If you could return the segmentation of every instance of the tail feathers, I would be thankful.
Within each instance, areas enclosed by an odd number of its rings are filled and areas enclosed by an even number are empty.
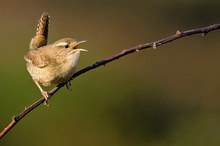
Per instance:
[[[36,35],[35,37],[31,39],[30,46],[29,48],[32,49],[36,49],[40,47],[45,46],[47,44],[48,34],[48,30],[50,21],[50,17],[48,13],[44,12],[41,17],[39,21],[38,20]]]
[[[36,36],[39,35],[43,35],[45,38],[46,40],[48,36],[48,30],[50,21],[50,17],[48,13],[44,12],[41,17],[39,21],[38,22],[36,34]]]

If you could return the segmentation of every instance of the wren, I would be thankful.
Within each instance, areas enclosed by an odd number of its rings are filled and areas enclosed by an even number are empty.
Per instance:
[[[81,51],[88,51],[84,49],[78,48],[80,44],[81,44],[87,41],[79,41],[79,42],[72,38],[64,38],[57,41],[51,44],[47,45],[48,31],[49,24],[50,18],[48,13],[43,13],[39,21],[38,22],[36,36],[31,39],[29,50],[25,55],[24,58],[26,62],[27,69],[31,76],[34,82],[37,86],[45,99],[47,105],[47,101],[50,97],[49,93],[45,91],[41,88],[40,83],[44,85],[44,86],[48,86],[52,84],[58,84],[67,82],[76,71],[77,66]]]

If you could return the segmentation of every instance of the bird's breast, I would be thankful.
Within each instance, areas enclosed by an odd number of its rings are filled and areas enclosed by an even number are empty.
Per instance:
[[[80,52],[76,52],[73,54],[69,54],[62,59],[64,60],[57,65],[59,67],[56,69],[56,73],[54,81],[51,83],[56,84],[58,84],[66,81],[75,73],[77,66],[80,55]]]

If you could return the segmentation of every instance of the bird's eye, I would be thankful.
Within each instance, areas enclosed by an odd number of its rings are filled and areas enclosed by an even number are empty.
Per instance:
[[[69,45],[67,44],[63,47],[68,48],[69,48]]]

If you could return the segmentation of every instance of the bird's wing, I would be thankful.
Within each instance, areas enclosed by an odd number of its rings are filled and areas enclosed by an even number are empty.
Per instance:
[[[44,54],[39,50],[32,50],[28,52],[24,57],[24,58],[27,62],[36,66],[40,68],[43,68],[49,65],[50,61],[50,58]]]
[[[37,35],[33,38],[31,40],[29,48],[32,49],[36,49],[40,47],[45,46],[47,44],[48,34],[48,30],[50,21],[50,17],[48,13],[44,12],[41,17],[39,21],[38,22],[36,34]]]

